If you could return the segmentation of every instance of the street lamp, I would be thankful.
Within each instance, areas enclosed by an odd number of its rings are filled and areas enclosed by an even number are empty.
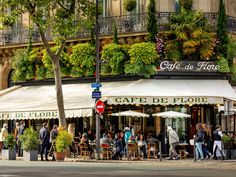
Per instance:
[[[96,22],[95,26],[96,34],[96,84],[100,85],[100,66],[99,49],[99,25],[98,20],[99,14],[98,9],[99,11],[98,6],[98,0],[96,0]],[[100,116],[96,111],[96,159],[99,160],[100,158]],[[98,86],[97,90],[100,91],[100,89]],[[97,99],[96,100],[97,102]]]

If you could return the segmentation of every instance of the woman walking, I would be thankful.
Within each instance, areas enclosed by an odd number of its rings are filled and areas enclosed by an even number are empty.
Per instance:
[[[195,151],[196,155],[196,159],[200,160],[205,160],[204,159],[202,147],[204,142],[204,131],[202,127],[202,124],[200,123],[199,122],[196,126],[197,133],[196,136],[196,153]],[[200,155],[200,159],[199,158],[199,153]]]
[[[205,160],[209,159],[212,155],[210,152],[210,149],[212,145],[211,140],[211,132],[207,124],[203,124],[204,136],[203,152],[205,157]]]

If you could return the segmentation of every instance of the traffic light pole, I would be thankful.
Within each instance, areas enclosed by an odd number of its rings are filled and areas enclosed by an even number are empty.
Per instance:
[[[95,26],[96,32],[96,83],[100,84],[100,66],[99,49],[99,31],[98,14],[99,16],[98,9],[98,0],[96,0],[96,22]],[[96,111],[95,115],[96,113],[96,156],[96,160],[99,160],[100,158],[100,116]],[[100,89],[98,86],[98,91],[100,91]],[[96,100],[97,102],[97,99]]]

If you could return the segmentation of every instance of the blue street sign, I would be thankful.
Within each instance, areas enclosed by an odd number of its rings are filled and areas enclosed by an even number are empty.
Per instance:
[[[92,92],[92,96],[93,100],[95,98],[101,98],[101,91],[94,91]]]
[[[91,86],[93,88],[100,88],[102,85],[99,83],[92,83]]]

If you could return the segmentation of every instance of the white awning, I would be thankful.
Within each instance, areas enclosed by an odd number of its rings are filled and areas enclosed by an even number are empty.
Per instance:
[[[236,94],[227,80],[166,80],[144,79],[133,81],[103,82],[101,87],[102,99],[107,100],[107,104],[112,105],[124,105],[132,104],[155,105],[164,105],[209,104],[223,104],[224,99],[236,100]],[[0,119],[43,119],[58,118],[57,109],[55,88],[54,84],[49,86],[27,86],[21,87],[17,86],[1,91],[0,92]],[[64,102],[65,108],[66,118],[77,117],[88,117],[92,116],[95,102],[92,98],[92,94],[93,88],[91,88],[91,83],[79,83],[77,84],[71,84],[63,85]]]
[[[47,119],[58,118],[56,98],[55,88],[54,84],[49,86],[28,86],[22,87],[16,86],[12,88],[7,89],[0,92],[0,119]],[[90,84],[69,84],[67,85],[63,85],[63,89],[65,110],[66,118],[77,117],[91,117],[93,112],[94,102],[91,97],[92,88],[91,88]]]
[[[103,95],[107,97],[108,103],[112,105],[124,104],[128,105],[129,104],[158,105],[183,105],[187,104],[191,105],[196,104],[223,104],[223,99],[236,100],[236,94],[227,80],[164,80],[144,79],[139,80],[131,82],[125,82],[114,89],[107,92]]]

